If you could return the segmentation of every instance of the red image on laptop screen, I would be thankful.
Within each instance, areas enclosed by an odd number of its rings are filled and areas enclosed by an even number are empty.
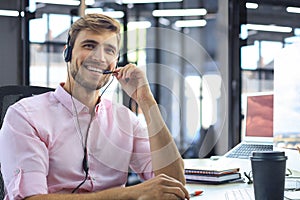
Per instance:
[[[246,137],[272,137],[273,135],[273,94],[260,94],[262,95],[252,96],[248,96],[247,99],[246,124]]]

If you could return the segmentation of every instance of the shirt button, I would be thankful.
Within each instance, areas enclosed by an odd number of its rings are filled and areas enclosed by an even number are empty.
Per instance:
[[[14,173],[16,174],[14,175],[18,175],[20,173],[20,169],[16,169]]]

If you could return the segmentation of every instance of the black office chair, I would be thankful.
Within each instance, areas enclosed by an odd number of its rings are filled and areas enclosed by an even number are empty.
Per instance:
[[[0,199],[3,200],[4,198],[5,193],[4,190],[4,184],[1,171],[0,172]]]
[[[8,86],[4,86],[0,87],[0,112],[1,116],[0,121],[0,129],[1,129],[4,117],[9,106],[21,99],[27,97],[29,97],[33,95],[40,94],[50,91],[54,91],[54,89],[52,88],[36,86],[32,86],[14,85],[10,85]]]
[[[26,97],[43,93],[50,91],[55,91],[53,90],[55,89],[51,88],[36,86],[30,86],[14,85],[10,85],[8,86],[4,86],[0,87],[0,118],[0,129],[1,129],[4,117],[9,106],[13,104],[19,100]],[[0,200],[4,199],[4,185],[2,177],[1,170],[0,171]],[[1,168],[1,162],[0,164],[0,170]]]

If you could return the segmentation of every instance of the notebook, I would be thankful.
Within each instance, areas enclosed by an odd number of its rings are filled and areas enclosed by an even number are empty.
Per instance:
[[[246,95],[246,107],[245,114],[244,127],[242,138],[242,142],[237,145],[223,156],[230,158],[234,158],[247,159],[251,156],[253,151],[273,151],[273,92],[261,92],[259,93],[254,93]]]

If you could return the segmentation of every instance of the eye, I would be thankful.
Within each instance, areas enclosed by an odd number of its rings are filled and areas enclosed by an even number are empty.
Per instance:
[[[109,47],[105,49],[106,52],[111,55],[115,55],[115,49],[111,48],[110,49]]]

